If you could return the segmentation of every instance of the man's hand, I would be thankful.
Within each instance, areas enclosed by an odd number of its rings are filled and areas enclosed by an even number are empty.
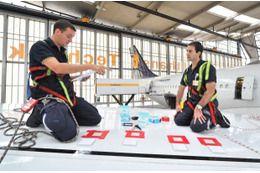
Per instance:
[[[104,66],[91,64],[94,65],[90,68],[94,71],[96,71],[96,73],[100,75],[104,75],[106,73],[106,69],[107,70],[111,71],[110,68]]]
[[[176,112],[182,112],[182,110],[180,104],[176,104]]]
[[[204,115],[203,115],[201,110],[196,107],[195,106],[194,112],[194,116],[193,114],[194,120],[194,125],[196,123],[197,119],[198,119],[201,124],[205,123],[206,119]]]

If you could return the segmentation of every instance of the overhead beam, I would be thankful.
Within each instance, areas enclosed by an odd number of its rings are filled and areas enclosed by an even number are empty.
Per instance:
[[[199,15],[205,12],[206,11],[207,11],[211,8],[217,5],[223,1],[217,1],[212,3],[200,10],[195,12],[189,16],[181,20],[185,21],[192,20],[190,19],[194,18]],[[156,34],[158,35],[162,35],[168,32],[173,28],[175,28],[181,24],[177,23],[173,25],[172,26],[167,28],[167,29],[164,30],[159,33]]]
[[[230,30],[230,32],[234,32],[241,31],[244,29],[248,28],[250,25],[245,25],[247,26],[242,26],[238,28],[236,28],[232,30]]]
[[[96,19],[100,14],[100,13],[102,10],[106,2],[107,1],[101,1],[99,5],[100,7],[96,12],[92,20],[93,21],[97,20]]]
[[[220,31],[225,30],[223,31],[227,32],[228,28],[230,32],[231,28],[242,23],[238,22],[234,22],[236,23],[230,23],[232,24],[228,23],[230,24],[226,24],[226,27],[224,23],[223,25],[225,26],[220,27],[222,26],[218,27],[219,28],[214,30],[216,31]]]
[[[176,22],[192,27],[209,33],[217,36],[220,37],[230,40],[245,44],[246,45],[250,47],[257,48],[255,49],[260,49],[259,47],[246,43],[244,43],[240,40],[237,40],[227,36],[217,33],[201,27],[184,21],[170,16],[164,14],[157,11],[152,10],[139,6],[135,4],[124,1],[114,1],[114,3],[116,3],[127,6],[131,8],[137,9],[154,15],[157,16]]]
[[[134,24],[127,28],[131,30],[137,25],[150,15],[150,13],[145,13],[147,14],[142,15]],[[154,4],[155,2],[155,6],[152,8],[150,9],[154,10],[158,10],[158,9],[164,2],[165,1],[160,1],[156,2],[158,1],[153,1]]]
[[[254,32],[255,33],[259,31],[260,30],[259,25],[254,25],[254,26],[244,30],[245,31],[240,32],[244,34],[245,34],[249,32]]]

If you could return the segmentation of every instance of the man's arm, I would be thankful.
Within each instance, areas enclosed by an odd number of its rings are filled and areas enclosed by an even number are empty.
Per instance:
[[[183,96],[184,92],[186,86],[185,86],[181,84],[180,84],[176,98],[176,112],[182,111],[181,107],[180,106],[180,102]]]
[[[201,99],[198,104],[202,106],[203,107],[207,105],[215,92],[215,82],[208,82],[210,83],[206,83],[206,91]],[[202,111],[198,109],[197,105],[194,110],[194,125],[197,119],[198,119],[200,123],[204,122],[204,124],[206,119],[202,113]]]
[[[49,58],[42,63],[57,74],[66,74],[79,72],[88,70],[92,70],[97,72],[98,74],[103,75],[105,74],[105,70],[110,70],[110,69],[104,66],[97,65],[91,64],[79,64],[81,65],[75,64],[61,63],[57,61],[57,60],[54,56],[53,58]]]

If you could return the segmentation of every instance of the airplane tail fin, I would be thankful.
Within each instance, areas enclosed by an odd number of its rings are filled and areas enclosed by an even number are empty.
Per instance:
[[[145,78],[156,77],[157,75],[152,72],[147,66],[144,60],[143,59],[143,58],[135,46],[133,45],[134,46],[129,48],[131,57],[132,59],[134,74],[134,78]]]

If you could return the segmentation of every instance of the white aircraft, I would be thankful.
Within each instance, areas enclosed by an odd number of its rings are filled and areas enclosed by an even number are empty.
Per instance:
[[[97,79],[96,86],[96,95],[132,94],[144,94],[152,100],[166,107],[175,108],[175,102],[178,89],[181,80],[182,74],[170,75],[161,77],[157,77],[152,71],[151,72],[145,63],[141,55],[138,51],[134,45],[130,50],[131,55],[133,64],[134,76],[140,79],[126,79],[128,80],[120,79]],[[216,87],[218,95],[219,107],[220,109],[235,108],[241,108],[260,107],[260,89],[258,86],[258,81],[260,81],[260,75],[256,72],[260,67],[260,60],[245,66],[225,69],[221,69],[217,70],[217,80]],[[185,94],[183,99],[186,99]],[[134,82],[137,85],[133,85]],[[102,83],[103,85],[99,84]],[[103,84],[106,83],[107,85]]]

